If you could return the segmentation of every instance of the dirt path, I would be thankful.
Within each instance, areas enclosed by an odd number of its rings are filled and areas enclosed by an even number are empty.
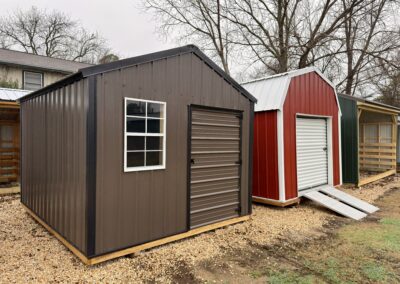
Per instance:
[[[144,252],[133,258],[123,258],[90,267],[84,265],[59,242],[29,216],[19,203],[19,195],[0,197],[0,283],[53,282],[178,282],[182,283],[220,281],[227,283],[259,282],[292,283],[297,279],[308,281],[324,281],[334,283],[329,275],[338,269],[335,262],[342,257],[334,252],[341,242],[353,242],[345,230],[342,239],[333,233],[343,226],[350,229],[353,225],[370,223],[379,226],[384,226],[385,231],[396,227],[397,217],[390,218],[382,223],[378,220],[386,218],[383,214],[396,214],[385,209],[377,214],[378,218],[359,223],[343,218],[311,202],[304,202],[299,206],[288,208],[280,208],[257,205],[253,205],[253,214],[250,221],[221,229]],[[370,202],[384,193],[400,187],[400,179],[397,175],[359,190],[349,188],[345,190]],[[373,261],[381,262],[369,254],[371,262],[365,262],[365,268],[361,268],[356,271],[371,271],[371,277],[381,277],[383,273],[388,281],[395,279],[389,274],[398,275],[398,269],[388,261],[382,264],[385,268],[372,266]],[[399,263],[396,252],[389,252],[390,256]],[[365,277],[360,272],[355,280]],[[390,245],[396,248],[397,244],[394,240]],[[356,257],[365,258],[364,252]],[[394,237],[390,234],[383,239]],[[342,269],[343,273],[353,273]],[[319,260],[311,256],[320,256]],[[376,252],[375,248],[370,250]]]
[[[395,188],[386,194],[375,203],[382,209],[362,222],[354,222],[338,218],[330,222],[323,227],[321,236],[303,240],[299,242],[297,237],[288,235],[278,241],[279,245],[255,247],[237,251],[229,255],[212,262],[206,262],[199,266],[196,272],[200,280],[213,282],[236,283],[375,283],[400,283],[400,188]]]

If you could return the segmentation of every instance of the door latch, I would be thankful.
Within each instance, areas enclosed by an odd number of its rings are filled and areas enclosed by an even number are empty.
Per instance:
[[[323,150],[326,151],[327,151],[327,147],[324,147]]]
[[[191,159],[191,164],[195,164],[195,160],[193,159]]]

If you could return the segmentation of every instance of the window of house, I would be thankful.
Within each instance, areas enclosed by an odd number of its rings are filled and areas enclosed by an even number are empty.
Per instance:
[[[23,80],[24,84],[23,89],[28,90],[37,90],[43,87],[43,74],[38,72],[24,71],[23,72]]]
[[[166,103],[164,102],[125,98],[125,102],[124,107],[125,111],[124,140],[124,168],[125,172],[133,171],[161,169],[165,168],[165,147],[166,143],[165,139],[166,117]]]

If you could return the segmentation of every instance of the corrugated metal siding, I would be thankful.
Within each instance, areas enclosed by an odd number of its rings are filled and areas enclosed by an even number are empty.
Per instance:
[[[270,111],[266,112],[258,112],[255,114],[254,125],[253,168],[253,196],[261,197],[278,200],[279,198],[278,164],[277,126],[277,111]]]
[[[97,171],[96,214],[96,254],[102,253],[141,243],[182,232],[187,230],[187,152],[188,130],[188,105],[193,104],[240,110],[244,110],[242,154],[243,160],[240,198],[243,215],[248,214],[248,189],[250,109],[251,103],[235,89],[193,54],[186,54],[106,73],[97,77]],[[163,101],[167,103],[166,150],[166,170],[161,170],[123,173],[123,97],[125,97]]]
[[[241,153],[240,149],[241,141],[241,118],[238,117],[238,113],[206,109],[199,109],[193,108],[191,112],[192,116],[191,120],[192,124],[191,131],[191,156],[190,203],[190,227],[193,228],[239,216],[240,204],[240,185],[241,165],[240,167]]]
[[[341,124],[342,158],[342,179],[343,183],[358,183],[358,126],[357,102],[343,97],[339,96],[339,101],[342,113]]]
[[[283,108],[284,122],[284,154],[285,176],[285,180],[286,200],[297,197],[297,184],[296,161],[296,114],[306,114],[326,116],[332,116],[333,158],[333,179],[334,185],[340,184],[340,168],[339,145],[338,122],[338,107],[335,94],[333,88],[316,73],[312,72],[292,78]]]
[[[243,84],[242,86],[254,96],[257,100],[255,107],[255,112],[262,111],[275,110],[280,109],[283,103],[287,90],[287,85],[290,79],[289,75],[282,75],[284,76],[275,77],[253,82]]]
[[[299,191],[326,184],[328,183],[328,166],[327,143],[327,123],[326,119],[303,118],[299,117],[296,120],[296,131],[297,175],[298,189]]]
[[[21,104],[21,131],[22,135],[21,156],[21,199],[23,203],[61,235],[83,252],[86,252],[86,121],[87,99],[87,81],[83,80],[38,97],[33,98]]]

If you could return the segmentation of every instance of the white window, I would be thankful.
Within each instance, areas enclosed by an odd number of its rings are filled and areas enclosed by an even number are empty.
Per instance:
[[[23,80],[24,84],[23,89],[28,90],[37,90],[43,87],[43,74],[38,72],[24,71],[23,72]]]
[[[153,101],[137,99],[125,98],[124,108],[125,114],[124,137],[124,172],[147,170],[164,169],[165,167],[166,123],[166,102]]]

